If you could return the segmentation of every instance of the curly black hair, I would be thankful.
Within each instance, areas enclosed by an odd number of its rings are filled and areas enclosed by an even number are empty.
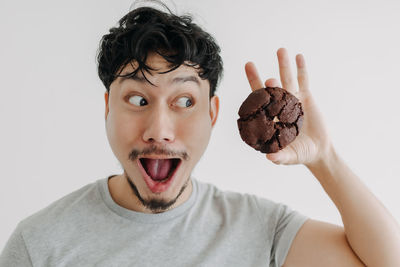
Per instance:
[[[110,29],[108,34],[104,35],[101,39],[97,57],[98,67],[98,75],[109,93],[111,83],[118,77],[133,77],[140,71],[149,83],[143,71],[155,70],[145,64],[148,55],[151,51],[157,53],[170,63],[170,70],[161,73],[166,73],[174,70],[183,64],[187,66],[193,67],[199,70],[198,74],[201,79],[208,79],[210,86],[210,98],[214,95],[218,83],[222,75],[223,65],[220,55],[220,49],[212,36],[193,23],[190,15],[177,16],[170,11],[162,2],[161,4],[167,9],[169,13],[150,7],[142,7],[134,9],[120,19],[118,26]],[[138,67],[132,72],[125,75],[121,75],[121,71],[127,64],[131,64],[134,61]]]

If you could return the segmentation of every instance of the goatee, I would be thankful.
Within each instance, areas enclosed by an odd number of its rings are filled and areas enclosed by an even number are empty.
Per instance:
[[[184,184],[175,198],[171,200],[159,199],[144,199],[140,194],[136,186],[125,170],[124,171],[124,176],[127,180],[133,192],[145,208],[149,209],[152,213],[159,213],[164,212],[168,210],[173,206],[184,191],[187,187],[189,183],[190,179],[190,177],[188,177]]]

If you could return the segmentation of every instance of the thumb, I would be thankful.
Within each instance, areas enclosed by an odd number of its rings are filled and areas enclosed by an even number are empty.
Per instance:
[[[296,162],[296,158],[297,158],[296,154],[293,150],[288,147],[286,147],[286,148],[277,152],[268,154],[267,153],[266,157],[275,164],[282,164],[286,165],[295,164]]]

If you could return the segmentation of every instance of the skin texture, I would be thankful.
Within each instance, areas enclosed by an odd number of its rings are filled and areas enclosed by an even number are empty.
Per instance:
[[[265,155],[267,159],[276,164],[290,165],[295,164],[304,164],[320,183],[337,208],[341,215],[344,227],[334,225],[310,219],[301,227],[295,238],[289,251],[284,265],[285,267],[320,266],[400,266],[400,227],[393,217],[379,201],[350,169],[335,151],[324,122],[309,89],[309,84],[304,57],[300,54],[296,55],[297,75],[297,82],[293,77],[290,69],[289,58],[286,49],[280,48],[277,53],[282,87],[276,79],[267,79],[263,85],[260,79],[255,66],[251,61],[246,64],[245,69],[250,86],[253,91],[264,86],[284,88],[293,94],[301,101],[304,111],[304,120],[303,127],[298,137],[290,144],[278,152]]]
[[[120,205],[131,210],[147,213],[161,212],[166,210],[151,210],[145,207],[135,194],[129,184],[126,175],[128,176],[142,198],[147,201],[153,200],[167,202],[176,199],[176,201],[169,209],[180,205],[188,199],[192,191],[192,184],[189,178],[193,169],[203,154],[209,141],[212,128],[216,121],[219,107],[219,101],[217,96],[209,97],[209,81],[200,79],[195,68],[182,65],[176,70],[163,74],[158,73],[170,69],[166,61],[157,54],[149,54],[146,64],[156,70],[145,74],[147,78],[153,85],[144,80],[124,79],[118,78],[110,85],[110,93],[105,92],[105,120],[107,136],[112,150],[124,169],[124,174],[116,176],[109,180],[109,186],[112,197]],[[171,185],[166,191],[159,193],[154,193],[147,187],[136,161],[128,158],[133,150],[142,151],[153,147],[162,152],[146,154],[146,158],[171,158],[164,151],[172,153],[176,157],[185,153],[188,159],[183,160]],[[198,83],[191,81],[172,81],[178,77],[187,77],[190,76],[197,77]],[[134,62],[123,69],[121,74],[133,72],[135,66]],[[135,105],[136,101],[145,98],[147,105],[139,106]],[[192,103],[188,108],[184,105],[189,98]]]

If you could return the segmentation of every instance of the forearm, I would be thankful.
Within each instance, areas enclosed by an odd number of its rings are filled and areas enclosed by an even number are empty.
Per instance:
[[[354,251],[363,262],[368,266],[400,266],[400,227],[396,221],[381,203],[368,189],[335,152],[333,148],[318,162],[312,165],[306,165],[309,169],[319,181],[340,212],[342,219],[347,240]]]

